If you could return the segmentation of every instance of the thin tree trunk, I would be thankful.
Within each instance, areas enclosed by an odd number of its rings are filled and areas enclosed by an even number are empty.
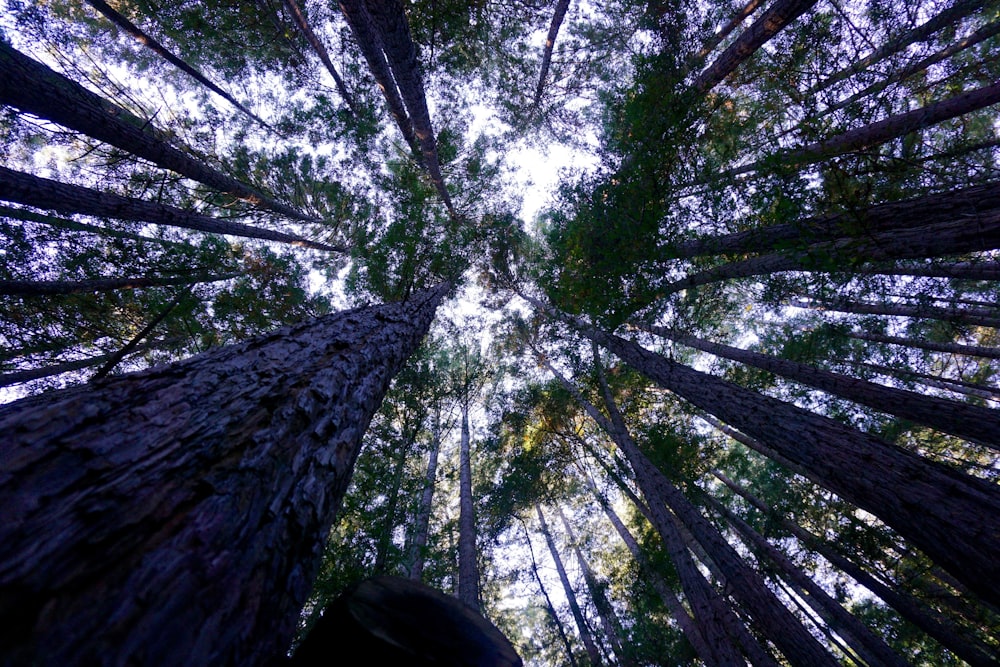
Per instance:
[[[383,514],[382,528],[376,547],[376,555],[373,570],[373,576],[385,575],[389,551],[392,541],[392,534],[397,525],[396,517],[405,466],[409,452],[413,445],[420,426],[418,422],[410,433],[405,423],[402,430],[403,440],[401,446],[397,447],[395,451],[396,458],[391,480],[391,487],[388,491],[388,503]]]
[[[576,622],[581,639],[585,647],[591,667],[598,667],[603,664],[599,651],[577,600],[553,537],[549,529],[540,505],[536,504],[535,508],[540,527],[549,549],[552,558],[555,564],[559,578],[562,584],[567,601]]]
[[[74,281],[42,281],[0,280],[0,295],[38,296],[77,294],[163,286],[218,282],[241,276],[241,271],[218,275],[190,276],[146,276],[130,278],[111,278]]]
[[[817,0],[775,0],[755,22],[735,39],[733,43],[707,68],[700,73],[692,83],[692,89],[701,95],[709,92],[781,30],[813,6]]]
[[[117,356],[120,352],[116,352],[52,364],[37,368],[13,371],[0,375],[0,388],[16,384],[58,375],[77,370],[81,370],[104,364]],[[163,343],[163,341],[148,341],[137,346],[131,350],[132,353],[151,348]]]
[[[552,19],[550,24],[542,58],[540,72],[533,100],[533,107],[537,108],[539,105],[550,66],[555,41],[570,4],[570,0],[558,0],[555,7]]]
[[[982,599],[995,604],[1000,601],[1000,562],[994,556],[1000,552],[1000,528],[994,519],[1000,511],[1000,494],[996,486],[929,460],[836,421],[701,372],[647,350],[633,342],[602,331],[552,309],[531,297],[526,297],[545,312],[572,324],[580,333],[603,346],[662,387],[767,445],[803,470],[811,480],[879,518],[920,549]]]
[[[531,560],[532,572],[546,603],[546,608],[555,625],[564,647],[569,664],[573,667],[578,667],[578,663],[575,656],[568,636],[563,625],[547,592],[538,571],[538,567],[527,526],[522,521],[522,526],[525,533],[525,537]]]
[[[0,508],[0,589],[5,602],[0,611],[0,653],[17,664],[78,665],[110,664],[261,665],[285,653],[320,563],[322,546],[348,484],[364,432],[394,375],[417,347],[449,285],[445,284],[403,302],[344,311],[153,370],[29,398],[0,408]]]
[[[736,552],[723,537],[674,485],[643,454],[632,438],[601,374],[599,378],[603,397],[612,419],[607,418],[582,396],[575,386],[559,374],[551,365],[546,363],[548,369],[586,411],[615,442],[629,461],[654,517],[664,504],[671,509],[679,524],[692,533],[699,544],[703,547],[724,577],[724,586],[752,617],[759,630],[781,650],[794,664],[811,665],[837,665],[831,655],[820,645],[766,586],[763,580]],[[669,523],[673,518],[665,517],[657,523]]]
[[[480,610],[479,576],[476,523],[473,501],[471,466],[471,448],[468,412],[468,396],[463,399],[462,414],[460,452],[460,506],[459,529],[459,561],[458,596],[460,600],[477,611]]]
[[[974,281],[1000,281],[1000,262],[985,260],[980,261],[936,261],[930,264],[893,266],[869,265],[854,267],[844,272],[858,274],[895,275],[921,277],[930,277]],[[832,273],[840,273],[838,270]]]
[[[843,334],[852,338],[873,342],[897,345],[937,352],[994,359],[1000,359],[1000,348],[982,346],[940,342],[862,332],[852,332]]]
[[[296,26],[316,53],[332,77],[340,94],[352,115],[357,115],[356,107],[353,99],[346,87],[345,83],[337,71],[325,47],[315,34],[295,0],[283,0],[285,6],[291,15]]]
[[[832,372],[797,362],[707,341],[666,327],[639,325],[645,330],[678,343],[747,365],[762,369],[868,407],[982,444],[1000,450],[1000,411],[895,388]]]
[[[910,370],[887,367],[879,365],[861,362],[845,361],[850,365],[872,370],[882,375],[916,382],[923,385],[994,401],[1000,400],[1000,388],[987,385],[969,382],[963,380],[931,375]]]
[[[871,303],[855,301],[844,298],[830,299],[799,298],[788,300],[787,305],[799,308],[860,314],[933,319],[956,324],[1000,328],[1000,315],[993,310],[966,308],[942,307],[893,303]]]
[[[142,44],[213,92],[222,97],[243,113],[267,129],[272,129],[269,125],[194,68],[172,53],[155,39],[146,33],[102,0],[85,0],[93,7],[117,26],[125,31]]]
[[[301,237],[194,213],[170,206],[98,191],[80,186],[67,184],[0,167],[0,199],[16,203],[60,212],[66,214],[80,214],[165,225],[206,232],[281,242],[299,246],[333,252],[344,252],[345,248],[312,241]]]
[[[437,409],[432,427],[431,445],[425,477],[424,487],[421,496],[414,527],[414,533],[411,541],[409,578],[416,581],[421,581],[425,560],[425,554],[428,538],[430,517],[435,486],[436,471],[440,446],[440,411]]]
[[[952,5],[916,28],[902,33],[891,39],[884,45],[867,56],[857,61],[850,66],[829,76],[807,91],[807,95],[813,95],[855,75],[877,63],[900,52],[908,46],[925,40],[939,30],[955,23],[981,9],[987,4],[985,0],[958,0]]]
[[[323,222],[270,198],[259,191],[193,158],[170,145],[148,123],[137,118],[124,109],[97,95],[42,64],[18,52],[6,43],[0,42],[0,102],[64,126],[109,144],[194,180],[285,216],[310,222]]]
[[[83,223],[72,220],[41,214],[25,209],[0,206],[0,216],[4,216],[10,219],[33,222],[64,230],[86,232],[101,236],[135,241],[141,243],[153,243],[169,248],[185,248],[189,247],[184,243],[140,235],[100,226]]]
[[[696,59],[700,60],[706,57],[734,30],[763,3],[763,0],[748,0],[748,2],[735,14],[730,21],[716,32],[702,47],[696,55]]]
[[[823,540],[802,528],[785,516],[777,512],[747,490],[720,472],[713,471],[713,475],[767,516],[773,519],[805,546],[818,554],[884,601],[904,618],[932,637],[957,656],[974,667],[995,667],[998,663],[992,656],[993,650],[976,639],[966,636],[964,632],[936,611],[929,608],[915,598],[890,587],[845,557]]]
[[[576,536],[561,507],[557,506],[557,512],[566,533],[578,565],[583,575],[605,634],[619,665],[630,666],[635,664],[630,655],[624,648],[622,642],[625,637],[624,630],[607,596],[605,589],[601,584],[583,554]]]

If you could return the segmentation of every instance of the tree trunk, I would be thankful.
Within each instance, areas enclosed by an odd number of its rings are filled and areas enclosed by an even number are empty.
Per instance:
[[[962,630],[909,594],[902,593],[879,580],[840,553],[823,540],[802,528],[785,516],[778,513],[758,498],[720,472],[713,471],[713,475],[767,516],[773,519],[805,546],[815,552],[887,603],[903,617],[973,667],[996,667],[997,661],[992,657],[993,649],[966,635]]]
[[[769,446],[803,470],[811,480],[883,520],[984,600],[993,603],[1000,602],[1000,562],[994,556],[1000,552],[1000,527],[994,519],[1000,511],[1000,493],[995,485],[969,476],[844,425],[836,421],[701,372],[647,350],[637,344],[586,325],[578,320],[571,320],[582,334],[605,347],[655,383]]]
[[[873,303],[854,301],[846,298],[828,299],[808,298],[790,299],[787,305],[805,309],[824,310],[857,314],[878,315],[933,319],[956,324],[1000,328],[1000,314],[991,309],[985,309],[929,306],[924,304],[915,305],[898,303]]]
[[[354,101],[341,77],[337,71],[325,47],[315,34],[295,0],[283,0],[285,6],[291,15],[296,26],[314,50],[334,80],[336,86],[351,114],[356,116],[357,112]]]
[[[850,66],[829,76],[810,89],[807,94],[812,95],[846,79],[895,54],[915,43],[924,41],[933,34],[943,28],[956,23],[975,12],[979,11],[988,3],[984,0],[959,0],[916,28],[902,33],[891,39],[884,45],[867,56],[857,61]]]
[[[37,368],[13,371],[0,375],[0,387],[6,387],[16,384],[58,375],[77,370],[81,370],[104,364],[117,357],[121,352],[116,352],[56,363]],[[136,346],[130,352],[142,351],[157,346],[164,341],[148,341]]]
[[[714,49],[734,30],[763,3],[763,0],[749,0],[732,18],[726,25],[721,28],[705,43],[695,57],[700,60],[708,56],[710,52]]]
[[[781,30],[813,6],[817,0],[776,0],[773,4],[748,28],[736,38],[730,46],[707,68],[698,75],[692,84],[692,89],[702,95],[711,90],[758,50],[763,45]]]
[[[466,604],[479,611],[480,607],[479,576],[476,523],[473,500],[471,465],[471,452],[470,431],[468,415],[468,397],[464,398],[462,409],[461,438],[460,447],[460,507],[459,530],[459,572],[458,597]]]
[[[564,647],[569,664],[573,667],[578,667],[578,663],[562,621],[556,611],[539,574],[537,563],[526,524],[522,520],[522,526],[524,529],[526,542],[531,560],[532,573],[546,602],[546,608],[557,630]]]
[[[5,520],[0,525],[0,652],[15,664],[64,665],[178,664],[191,665],[262,665],[286,651],[321,560],[322,546],[348,484],[364,431],[393,377],[420,342],[449,286],[445,284],[402,302],[345,311],[144,372],[30,398],[0,408],[0,506]]]
[[[378,576],[386,574],[389,550],[392,543],[392,535],[397,525],[397,510],[406,461],[410,450],[414,443],[420,426],[418,422],[410,433],[405,423],[402,430],[403,440],[400,445],[395,451],[396,458],[391,480],[391,487],[387,493],[389,501],[384,511],[381,534],[379,535],[376,547],[376,555],[373,570],[373,575]]]
[[[845,362],[855,367],[866,368],[885,376],[918,383],[926,386],[994,401],[1000,400],[1000,388],[988,385],[969,382],[963,380],[931,375],[910,370],[883,366],[875,364],[845,360]]]
[[[853,338],[873,342],[897,345],[937,352],[969,356],[974,356],[991,359],[1000,359],[1000,348],[931,341],[926,340],[884,335],[865,332],[849,332],[844,335]]]
[[[544,88],[545,81],[547,77],[550,66],[555,41],[570,4],[570,0],[558,0],[556,4],[551,22],[549,28],[542,59],[539,77],[533,100],[533,106],[537,108],[540,102]]]
[[[440,446],[440,412],[437,410],[432,428],[431,448],[428,459],[424,485],[415,521],[413,535],[410,548],[410,566],[408,574],[409,579],[421,581],[425,561],[425,554],[429,530],[429,522],[435,485],[436,471]]]
[[[665,327],[640,326],[645,330],[681,344],[767,371],[868,407],[982,444],[1000,450],[1000,411],[895,388],[832,372],[797,362],[707,341]]]
[[[294,245],[333,252],[344,252],[344,248],[311,241],[301,237],[198,214],[170,206],[98,191],[80,186],[67,184],[0,167],[0,199],[68,214],[81,214],[172,226],[199,231],[288,243]]]
[[[41,214],[25,209],[0,206],[0,215],[15,220],[33,222],[64,230],[85,232],[101,236],[135,241],[139,243],[151,243],[170,248],[184,248],[189,247],[184,243],[140,235],[115,229],[82,223],[72,220]]]
[[[80,132],[213,188],[234,195],[251,203],[289,217],[311,222],[322,222],[291,207],[271,199],[259,191],[228,176],[191,157],[170,145],[147,122],[137,118],[124,109],[104,99],[58,73],[18,52],[5,43],[0,43],[0,102]]]
[[[225,91],[211,81],[190,65],[172,53],[151,36],[146,33],[102,0],[85,0],[93,7],[117,26],[129,34],[137,41],[194,79],[199,83],[226,100],[243,113],[267,129],[271,129],[269,125],[241,104]]]
[[[188,285],[224,281],[240,276],[241,271],[219,275],[187,276],[146,276],[130,278],[112,278],[69,281],[0,280],[0,295],[40,296],[77,294],[174,285]]]
[[[562,584],[567,601],[576,622],[581,639],[584,644],[589,660],[590,667],[598,667],[603,664],[600,653],[584,617],[569,579],[553,537],[549,529],[540,505],[536,504],[535,508],[540,527],[556,567],[559,578]]]

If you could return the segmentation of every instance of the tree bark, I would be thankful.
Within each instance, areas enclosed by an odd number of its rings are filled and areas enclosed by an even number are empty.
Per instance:
[[[564,647],[569,664],[573,667],[578,667],[578,663],[562,621],[557,613],[550,597],[539,574],[537,563],[526,524],[522,520],[522,526],[524,529],[526,542],[531,560],[532,573],[546,602],[546,608],[557,630]]]
[[[239,272],[218,275],[188,276],[145,276],[130,278],[111,278],[67,281],[0,280],[0,295],[38,296],[59,295],[101,292],[162,286],[217,282],[234,278],[243,274]]]
[[[692,89],[701,95],[710,91],[757,51],[763,45],[781,30],[813,6],[817,0],[776,0],[773,4],[747,29],[737,37],[731,45],[707,68],[700,73],[692,83]]]
[[[155,39],[146,33],[102,0],[85,0],[93,7],[117,26],[127,32],[137,41],[194,79],[199,83],[226,100],[243,113],[265,128],[272,129],[268,124],[236,100],[228,93],[208,79],[193,67],[175,55]]]
[[[570,0],[558,0],[556,4],[551,22],[549,28],[541,62],[541,66],[538,81],[532,103],[536,109],[539,105],[550,66],[555,41],[570,4]]]
[[[849,332],[844,335],[853,338],[873,342],[897,345],[937,352],[994,359],[1000,359],[1000,348],[954,343],[949,343],[861,332]]]
[[[1000,449],[1000,411],[895,388],[832,372],[797,362],[707,341],[664,327],[642,325],[640,328],[678,343],[747,365],[762,369],[885,413],[926,425],[943,432],[974,441],[995,449]]]
[[[962,630],[909,594],[903,593],[887,585],[844,556],[825,541],[802,528],[787,517],[778,513],[753,494],[718,471],[713,471],[713,475],[767,516],[773,519],[805,546],[818,554],[884,601],[903,617],[973,667],[995,667],[999,663],[992,657],[993,649],[965,635]]]
[[[1000,602],[1000,562],[994,556],[1000,552],[1000,529],[994,519],[1000,511],[1000,494],[996,486],[964,474],[822,416],[696,370],[645,349],[634,343],[563,315],[585,336],[605,347],[658,385],[775,449],[782,456],[801,467],[809,479],[880,518],[983,599],[994,604]],[[558,317],[557,312],[534,300],[535,304]]]
[[[763,3],[763,0],[748,0],[746,4],[732,17],[730,21],[716,32],[702,47],[695,57],[699,60],[708,56],[710,52],[724,40],[734,30]]]
[[[1000,314],[991,309],[973,308],[941,307],[922,304],[917,305],[897,303],[872,303],[855,301],[845,298],[827,299],[807,298],[790,299],[787,305],[805,309],[824,310],[857,314],[878,315],[933,319],[961,325],[983,326],[995,328],[1000,328]]]
[[[86,232],[101,236],[135,241],[139,243],[152,243],[168,248],[183,248],[188,247],[184,243],[140,235],[109,228],[41,214],[25,209],[0,206],[0,215],[14,220],[34,222],[63,230]]]
[[[461,438],[460,447],[460,506],[459,529],[459,565],[458,598],[478,612],[480,609],[480,599],[476,520],[474,511],[471,466],[471,448],[468,412],[468,397],[464,398],[462,409]]]
[[[431,444],[424,484],[414,526],[414,533],[411,540],[408,578],[417,581],[422,580],[422,575],[425,562],[425,554],[429,530],[429,522],[435,485],[436,472],[440,445],[440,412],[437,411],[432,425]]]
[[[148,123],[137,118],[124,109],[93,93],[76,83],[15,50],[6,43],[0,43],[0,102],[64,126],[109,144],[194,180],[285,216],[310,222],[323,222],[270,198],[259,191],[193,158],[170,145]]]
[[[80,214],[165,225],[206,232],[281,242],[299,246],[332,252],[345,252],[345,248],[312,241],[301,237],[194,213],[178,208],[59,182],[0,167],[0,199],[16,203],[68,214]]]
[[[567,601],[576,622],[581,639],[584,644],[589,660],[590,667],[598,667],[603,664],[599,651],[580,607],[556,545],[540,505],[536,504],[535,508],[541,531],[549,548],[550,554],[555,564],[559,578],[562,584]]]
[[[283,0],[285,6],[291,15],[296,26],[316,53],[332,77],[339,92],[352,115],[357,115],[356,107],[353,99],[346,87],[345,83],[337,71],[325,47],[315,34],[295,0]]]
[[[322,546],[349,480],[365,429],[393,377],[424,336],[448,283],[400,302],[345,311],[144,372],[30,398],[0,408],[0,506],[5,520],[0,527],[0,652],[15,664],[62,665],[181,664],[188,665],[260,665],[285,653],[320,562]]]

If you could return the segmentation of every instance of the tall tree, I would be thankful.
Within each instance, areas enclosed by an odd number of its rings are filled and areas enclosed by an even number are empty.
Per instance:
[[[317,568],[322,543],[351,476],[362,434],[396,371],[419,343],[448,287],[444,285],[399,303],[346,311],[176,364],[102,383],[27,399],[0,410],[5,434],[1,497],[6,516],[0,550],[4,609],[3,654],[19,663],[102,664],[112,651],[115,662],[174,662],[194,665],[228,663],[261,664],[285,652]]]

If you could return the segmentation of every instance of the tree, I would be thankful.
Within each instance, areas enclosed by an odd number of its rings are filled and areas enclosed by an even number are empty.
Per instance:
[[[399,303],[338,313],[239,345],[224,347],[174,365],[89,386],[27,399],[0,410],[5,434],[3,506],[10,509],[3,530],[2,565],[5,608],[4,654],[22,662],[80,664],[104,661],[111,646],[118,660],[173,661],[189,664],[260,663],[284,652],[319,563],[319,548],[348,484],[361,437],[393,375],[419,343],[449,285],[444,285]],[[160,601],[151,613],[141,600],[154,590]],[[60,495],[71,502],[45,502]]]

